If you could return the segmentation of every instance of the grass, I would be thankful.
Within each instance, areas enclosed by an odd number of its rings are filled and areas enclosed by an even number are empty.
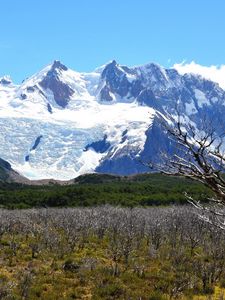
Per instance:
[[[26,238],[22,236],[15,237],[19,246],[14,256],[9,250],[10,244],[6,242],[11,238],[5,236],[3,242],[6,246],[1,249],[0,276],[0,282],[13,287],[11,290],[14,297],[9,299],[27,299],[32,300],[43,299],[47,300],[94,299],[99,300],[103,299],[107,300],[114,299],[153,299],[160,300],[172,298],[170,292],[173,290],[175,282],[182,274],[182,270],[178,269],[174,271],[169,260],[162,261],[161,258],[152,259],[148,253],[149,250],[145,241],[143,241],[142,246],[139,250],[133,251],[127,266],[122,258],[118,261],[119,273],[115,276],[113,273],[114,262],[111,257],[107,238],[100,240],[94,236],[90,236],[82,247],[78,246],[73,252],[66,254],[61,257],[56,253],[45,250],[41,251],[34,259],[32,255],[29,245],[31,237]],[[194,294],[194,292],[187,289],[184,293],[180,299],[207,299],[208,295]],[[220,297],[225,290],[215,286],[215,291],[211,299],[221,299]],[[143,274],[135,267],[144,265]],[[23,289],[27,289],[27,296],[22,297]]]

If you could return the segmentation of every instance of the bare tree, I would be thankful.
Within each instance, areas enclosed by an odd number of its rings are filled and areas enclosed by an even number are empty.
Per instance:
[[[214,126],[213,120],[208,120],[205,116],[200,120],[198,125],[183,115],[176,109],[176,113],[173,115],[162,116],[159,112],[157,118],[162,130],[168,135],[171,150],[172,148],[171,154],[165,151],[161,151],[160,163],[152,164],[148,164],[153,168],[158,170],[162,173],[168,175],[181,176],[201,182],[213,192],[214,197],[208,199],[210,204],[206,206],[187,195],[188,201],[192,203],[195,207],[201,210],[201,217],[207,221],[218,225],[225,230],[225,180],[224,176],[225,170],[225,126],[222,121],[219,127]]]

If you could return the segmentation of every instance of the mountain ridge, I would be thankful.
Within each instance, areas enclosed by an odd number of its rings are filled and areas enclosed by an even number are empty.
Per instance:
[[[59,61],[55,61],[18,85],[14,85],[8,76],[0,79],[0,125],[2,129],[0,133],[0,157],[10,162],[15,170],[32,180],[52,178],[59,180],[69,180],[82,174],[95,172],[127,175],[149,171],[142,162],[159,159],[159,147],[169,148],[168,136],[157,125],[157,113],[175,115],[175,106],[179,103],[179,108],[186,122],[190,122],[199,128],[204,115],[216,119],[217,125],[222,123],[225,110],[225,92],[218,84],[198,75],[190,74],[181,75],[176,69],[166,69],[154,63],[133,67],[123,66],[114,60],[90,73],[80,73],[72,70]]]

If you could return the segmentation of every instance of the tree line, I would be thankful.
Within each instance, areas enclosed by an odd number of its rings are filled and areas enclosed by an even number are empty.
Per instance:
[[[179,177],[171,177],[158,174],[146,174],[130,177],[116,177],[107,175],[93,174],[89,174],[76,179],[74,183],[70,185],[63,186],[56,184],[45,186],[30,186],[15,184],[8,184],[4,183],[0,184],[0,206],[7,208],[20,208],[43,207],[72,207],[104,205],[107,204],[126,207],[163,205],[178,204],[187,204],[187,199],[184,194],[184,190],[197,200],[204,201],[213,194],[212,192],[201,184]]]

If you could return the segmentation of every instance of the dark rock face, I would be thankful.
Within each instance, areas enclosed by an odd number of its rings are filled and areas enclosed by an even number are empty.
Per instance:
[[[48,112],[52,114],[53,113],[51,105],[48,103],[47,106]]]
[[[0,158],[0,167],[10,171],[11,170],[12,170],[11,164],[4,160]]]
[[[0,81],[0,84],[7,85],[11,84],[11,81],[4,78],[3,77]]]
[[[40,144],[41,140],[43,137],[42,135],[41,135],[37,137],[34,143],[34,144],[30,150],[31,150],[31,151],[36,149],[39,144]]]
[[[161,157],[161,153],[168,153],[168,155],[174,152],[175,149],[174,146],[169,138],[167,133],[163,127],[162,129],[161,121],[157,118],[155,118],[152,125],[146,132],[146,140],[143,151],[142,150],[141,156],[141,160],[143,163],[147,163],[150,161],[154,163],[159,163],[163,158]]]
[[[55,60],[52,66],[52,69],[55,69],[53,70],[57,69],[61,70],[66,71],[69,69],[59,61],[57,60]]]
[[[105,81],[106,86],[103,87],[103,89],[100,94],[101,96],[101,100],[107,101],[111,101],[112,99],[113,98],[109,95],[109,91],[120,96],[121,97],[125,97],[128,93],[131,85],[126,76],[126,73],[121,70],[118,66],[115,60],[106,66],[101,75],[101,79]]]
[[[4,160],[0,158],[0,181],[3,182],[14,182],[23,183],[28,182],[30,181],[15,171],[11,166],[11,164]]]
[[[127,137],[128,130],[126,130],[128,129],[124,130],[122,134],[122,138],[120,142],[120,144],[122,144],[126,141]]]
[[[110,94],[110,88],[108,86],[104,86],[104,87],[100,92],[100,96],[101,100],[105,101],[109,101],[109,102],[113,100],[112,96]]]
[[[36,91],[38,91],[38,93],[42,95],[44,98],[45,96],[45,95],[38,85],[33,85],[35,86],[28,86],[26,89],[26,90],[28,93],[32,93]]]
[[[139,96],[140,94],[145,88],[143,85],[141,80],[139,79],[135,80],[134,82],[132,82],[130,91],[132,96],[135,98]]]
[[[92,148],[93,149],[98,153],[103,153],[107,151],[110,147],[111,146],[109,142],[107,142],[107,135],[105,135],[103,139],[104,140],[100,140],[87,145],[84,150],[85,151],[86,151]]]
[[[21,93],[20,98],[23,100],[27,99],[27,95],[26,94],[22,94]]]
[[[70,98],[73,94],[74,92],[69,86],[62,82],[60,82],[58,78],[52,73],[48,73],[46,77],[40,82],[41,87],[42,87],[45,89],[49,89],[53,92],[54,98],[56,103],[63,108],[65,108],[69,102]]]
[[[44,137],[41,135],[37,137],[33,145],[30,149],[30,151],[32,151],[36,149],[40,143],[42,138]],[[25,156],[25,161],[28,162],[30,161],[30,154],[29,154]]]
[[[158,101],[156,99],[154,94],[151,89],[145,89],[143,90],[142,90],[137,99],[140,104],[144,104],[153,108],[157,109],[159,105],[158,106]]]
[[[59,79],[58,72],[67,70],[67,68],[59,62],[55,61],[52,67],[43,80],[39,83],[42,88],[51,90],[54,96],[55,101],[60,107],[65,108],[74,92],[69,86],[64,83]]]
[[[28,88],[27,86],[27,91],[30,92],[34,92],[35,90],[35,88],[31,86],[29,86]]]
[[[122,175],[127,176],[125,175],[130,175],[149,171],[149,169],[143,165],[140,161],[136,160],[132,157],[128,155],[124,155],[115,159],[107,159],[102,162],[96,169],[96,172],[101,173],[106,173]]]
[[[10,175],[13,171],[13,169],[12,169],[10,164],[6,161],[0,158],[0,182],[8,181],[10,177]]]
[[[165,70],[166,74],[170,80],[176,82],[180,82],[181,78],[181,77],[177,70],[173,69],[167,69]]]

